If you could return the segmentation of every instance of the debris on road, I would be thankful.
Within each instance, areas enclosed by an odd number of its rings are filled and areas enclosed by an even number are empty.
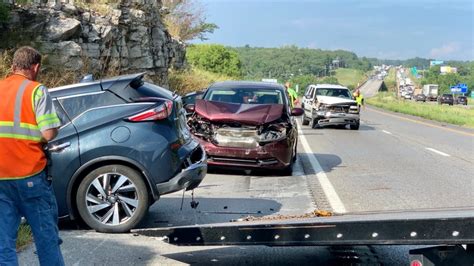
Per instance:
[[[250,216],[244,217],[246,218],[239,219],[236,221],[255,221],[276,220],[297,219],[302,219],[318,217],[328,217],[334,215],[330,212],[325,210],[314,210],[313,212],[300,215],[284,215],[278,214],[280,215],[264,216],[260,217]]]

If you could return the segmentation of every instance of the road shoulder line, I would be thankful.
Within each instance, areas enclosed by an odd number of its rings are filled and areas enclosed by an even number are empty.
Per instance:
[[[305,152],[308,156],[307,157],[311,166],[316,174],[317,180],[318,180],[329,203],[333,211],[333,212],[342,214],[347,212],[343,204],[330,181],[329,180],[326,174],[323,170],[319,162],[310,147],[306,138],[303,133],[301,129],[301,124],[298,120],[298,134],[300,139],[300,143],[301,143]]]

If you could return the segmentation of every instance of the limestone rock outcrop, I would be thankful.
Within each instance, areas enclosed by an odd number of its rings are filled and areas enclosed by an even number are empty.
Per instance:
[[[47,57],[48,63],[60,66],[75,71],[86,68],[95,73],[105,73],[110,70],[120,73],[146,72],[148,77],[163,86],[167,86],[168,82],[167,75],[169,68],[182,68],[185,62],[185,48],[184,44],[172,38],[162,22],[160,11],[162,7],[161,0],[122,0],[114,7],[109,7],[104,14],[99,14],[91,8],[75,6],[69,3],[39,4],[23,7],[15,7],[11,12],[9,21],[2,26],[0,39],[20,37],[24,39],[26,35]]]

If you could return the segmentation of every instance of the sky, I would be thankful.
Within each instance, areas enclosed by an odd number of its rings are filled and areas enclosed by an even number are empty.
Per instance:
[[[474,60],[474,0],[307,0],[199,0],[204,8],[207,21],[218,25],[219,29],[209,35],[206,43],[217,43],[230,46],[279,47],[287,45],[295,45],[299,47],[333,50],[343,49],[354,52],[359,56],[374,57],[382,59],[405,59],[417,57],[445,60]]]

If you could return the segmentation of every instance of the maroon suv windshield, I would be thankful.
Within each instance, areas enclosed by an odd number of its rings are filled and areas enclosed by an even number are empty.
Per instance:
[[[250,88],[244,88],[246,89],[239,88],[231,89],[227,88],[223,89],[215,88],[209,90],[206,94],[204,99],[210,101],[229,103],[242,104],[285,104],[284,99],[284,95],[282,95],[282,91],[277,89],[266,89],[260,88],[256,89]]]

